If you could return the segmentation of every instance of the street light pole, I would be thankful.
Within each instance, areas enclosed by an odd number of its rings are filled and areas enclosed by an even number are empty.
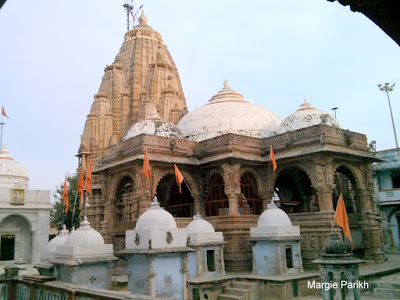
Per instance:
[[[389,105],[391,116],[394,133],[396,145],[396,148],[398,148],[398,142],[397,137],[394,120],[393,117],[391,105],[389,94],[389,92],[393,91],[393,86],[394,88],[395,84],[394,82],[392,85],[389,85],[389,83],[385,83],[384,85],[380,84],[378,86],[381,91],[385,91],[387,95]]]

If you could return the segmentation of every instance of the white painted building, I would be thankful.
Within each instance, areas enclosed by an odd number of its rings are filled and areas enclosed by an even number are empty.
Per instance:
[[[25,167],[13,159],[9,154],[5,145],[0,153],[0,264],[21,263],[26,263],[33,264],[39,262],[40,258],[40,254],[45,248],[48,242],[49,236],[49,218],[52,207],[50,203],[50,191],[42,190],[29,190],[28,185],[29,179]]]

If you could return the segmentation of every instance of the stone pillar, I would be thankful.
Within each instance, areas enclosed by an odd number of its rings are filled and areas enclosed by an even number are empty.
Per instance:
[[[201,198],[199,193],[197,193],[193,192],[194,202],[194,208],[193,215],[196,215],[198,211],[201,214],[199,215],[205,216],[205,214],[204,207],[202,207],[201,202]]]
[[[258,193],[262,200],[262,209],[263,211],[267,209],[267,205],[271,203],[274,192],[274,190],[273,189],[269,189],[265,192],[262,193]]]
[[[314,187],[317,190],[319,211],[333,211],[333,205],[332,196],[333,188],[335,187],[334,182],[334,175],[332,169],[332,158],[319,158],[314,160],[312,166],[309,171],[310,171],[310,178]]]
[[[368,190],[366,189],[359,189],[358,188],[357,193],[360,203],[360,209],[362,213],[364,213],[368,211],[372,211],[371,202],[371,196]]]
[[[186,253],[183,253],[182,256],[181,264],[182,266],[180,270],[180,271],[182,275],[182,294],[183,292],[182,298],[183,300],[187,300],[188,299],[187,286],[187,281],[188,263],[188,258]]]
[[[202,266],[201,247],[196,247],[196,257],[197,261],[196,268],[196,277],[201,277],[202,273]]]
[[[224,185],[225,193],[228,197],[229,201],[229,216],[236,216],[240,215],[238,207],[239,203],[238,202],[239,197],[238,197],[241,192],[240,183],[240,165],[236,164],[234,165],[224,164],[222,165],[223,173]]]
[[[332,197],[333,185],[320,185],[322,186],[317,186],[315,187],[317,191],[319,211],[333,211],[333,204]]]
[[[139,216],[143,214],[148,208],[151,202],[152,201],[151,196],[150,186],[147,178],[142,172],[142,170],[137,169],[135,170],[136,176],[134,182],[135,191],[136,191],[137,198],[139,209]]]
[[[150,296],[155,297],[156,297],[155,279],[156,275],[157,275],[154,271],[154,261],[153,263],[154,258],[153,256],[149,256],[149,259],[150,263],[148,276],[149,280],[149,292]]]

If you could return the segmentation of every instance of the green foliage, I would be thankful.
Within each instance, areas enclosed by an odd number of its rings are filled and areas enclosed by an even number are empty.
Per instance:
[[[63,190],[64,186],[64,182],[63,181],[53,194],[55,201],[53,204],[53,208],[51,212],[50,219],[50,224],[52,228],[56,228],[61,229],[64,223],[68,229],[71,229],[73,225],[75,228],[79,227],[79,220],[80,210],[79,206],[80,200],[78,196],[75,201],[75,198],[77,193],[78,179],[78,174],[77,174],[67,176],[68,188],[68,195],[69,209],[66,215],[65,215],[63,202],[62,201]],[[74,219],[72,223],[72,218],[74,202],[75,206]]]

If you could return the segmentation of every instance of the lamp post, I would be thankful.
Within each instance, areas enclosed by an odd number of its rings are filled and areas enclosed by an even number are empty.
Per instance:
[[[334,111],[335,119],[337,118],[336,113],[336,109],[337,111],[338,107],[332,107],[334,108],[330,109]]]
[[[390,111],[392,122],[394,133],[396,145],[396,148],[398,148],[398,142],[397,137],[394,120],[393,117],[391,105],[389,94],[389,92],[393,91],[393,87],[395,86],[394,82],[391,86],[389,83],[385,83],[384,85],[380,84],[378,86],[381,91],[385,91],[387,95]]]

